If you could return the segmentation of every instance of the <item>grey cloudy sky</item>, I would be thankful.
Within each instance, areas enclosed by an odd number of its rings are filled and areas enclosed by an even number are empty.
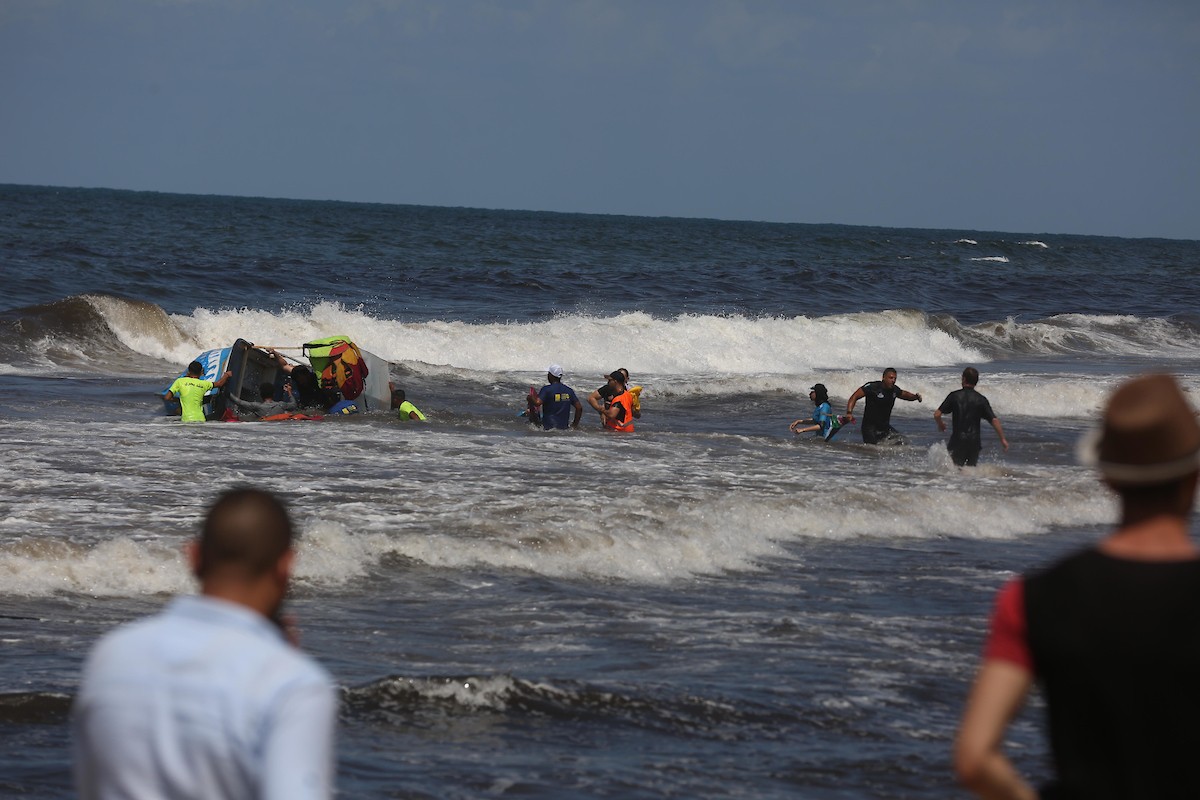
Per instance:
[[[1193,0],[842,1],[734,0],[444,0],[0,0],[0,183],[107,187],[177,192],[733,219],[1200,239],[1200,3]]]

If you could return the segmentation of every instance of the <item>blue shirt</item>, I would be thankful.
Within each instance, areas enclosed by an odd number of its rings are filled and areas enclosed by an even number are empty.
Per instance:
[[[82,800],[137,800],[155,798],[270,798],[274,800],[304,800],[332,797],[337,702],[331,678],[313,659],[290,645],[273,623],[244,606],[205,596],[185,596],[174,599],[161,613],[119,628],[103,637],[89,655],[72,711],[75,783]]]
[[[830,403],[825,402],[816,406],[813,413],[813,417],[814,423],[821,426],[820,435],[824,437],[828,436],[833,426],[835,420]]]
[[[565,429],[569,427],[571,422],[571,411],[574,406],[580,404],[576,394],[572,388],[561,382],[547,384],[539,392],[539,398],[542,404],[541,414],[544,428],[549,429],[554,428]]]

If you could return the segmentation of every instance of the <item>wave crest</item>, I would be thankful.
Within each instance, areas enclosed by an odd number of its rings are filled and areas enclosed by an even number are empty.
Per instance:
[[[186,364],[202,350],[225,346],[238,338],[283,348],[335,333],[350,335],[362,346],[395,364],[465,370],[490,374],[539,373],[550,363],[562,363],[571,375],[599,375],[625,365],[640,375],[721,376],[811,375],[814,371],[934,367],[986,362],[1012,355],[1082,355],[1193,358],[1200,347],[1200,331],[1185,319],[1065,314],[1034,321],[1003,320],[963,327],[953,316],[909,309],[809,317],[683,314],[663,319],[641,311],[611,316],[566,313],[546,320],[481,323],[453,320],[411,322],[374,317],[362,309],[329,302],[283,310],[198,308],[190,314],[168,314],[152,303],[104,294],[86,294],[5,314],[0,335],[13,363],[47,370],[65,366],[112,372],[116,363],[136,372],[141,367],[161,372],[162,364],[145,365],[137,355],[178,365]]]

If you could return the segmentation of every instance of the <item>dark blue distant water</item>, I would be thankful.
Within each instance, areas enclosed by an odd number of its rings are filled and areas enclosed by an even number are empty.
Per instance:
[[[11,308],[45,303],[87,291],[115,291],[156,303],[170,313],[189,313],[198,306],[286,308],[323,301],[339,302],[388,319],[492,321],[537,320],[566,313],[611,314],[639,311],[666,318],[680,313],[809,316],[908,308],[953,316],[964,324],[1062,314],[1172,316],[1200,308],[1200,269],[1195,242],[1094,237],[648,218],[37,188],[0,187],[4,253]]]
[[[0,434],[5,450],[0,514],[0,794],[53,799],[70,793],[65,718],[83,653],[102,631],[192,587],[178,553],[214,491],[248,481],[284,494],[304,527],[295,604],[309,650],[329,666],[344,689],[338,779],[345,797],[954,797],[948,752],[993,592],[1006,576],[1091,539],[1112,521],[1113,504],[1073,452],[1111,387],[1134,371],[1172,369],[1196,397],[1200,332],[1200,243],[1054,235],[663,219],[0,186]],[[385,413],[320,423],[185,426],[163,416],[156,394],[198,353],[242,339],[285,348],[340,333],[391,363],[388,376],[429,416],[428,425],[405,424]],[[585,395],[620,365],[643,387],[645,412],[632,436],[605,435],[590,410],[583,431],[535,432],[517,414],[551,362]],[[892,420],[909,442],[883,450],[859,444],[853,429],[828,444],[788,433],[788,422],[809,413],[808,386],[824,381],[837,405],[888,365],[927,402],[898,404]],[[950,465],[930,412],[973,363],[1013,445],[1005,454],[987,431],[982,467],[962,474]],[[1037,701],[1014,729],[1014,759],[1030,776],[1045,774]]]

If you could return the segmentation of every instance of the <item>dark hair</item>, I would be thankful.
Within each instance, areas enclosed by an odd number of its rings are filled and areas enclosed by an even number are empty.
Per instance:
[[[815,402],[818,406],[823,403],[828,402],[829,398],[828,392],[826,388],[823,384],[815,384],[810,391],[816,395]]]
[[[301,407],[321,407],[327,410],[337,401],[336,393],[328,390],[322,389],[315,374],[307,366],[297,365],[292,369],[291,374],[298,402]]]
[[[193,361],[188,365],[187,372],[188,375],[202,375],[204,371],[203,365],[198,361]]]
[[[897,374],[897,370],[893,367],[889,367],[884,369],[882,375],[887,375],[888,373]]]
[[[979,373],[977,369],[973,367],[968,367],[963,370],[962,378],[965,383],[970,386],[976,386],[979,380]]]
[[[263,401],[273,400],[275,393],[275,387],[273,382],[261,382],[259,388],[261,397]]]
[[[393,389],[391,395],[393,402],[398,404],[403,403],[406,399],[406,394],[404,390],[400,389]]]
[[[294,384],[298,387],[309,387],[316,388],[317,384],[316,375],[307,367],[302,365],[298,365],[292,368],[291,374]]]
[[[196,572],[201,579],[215,572],[227,572],[250,578],[258,577],[268,572],[291,547],[294,534],[291,520],[285,505],[271,493],[251,488],[237,488],[222,493],[211,506],[205,519],[199,541],[199,557]]]

